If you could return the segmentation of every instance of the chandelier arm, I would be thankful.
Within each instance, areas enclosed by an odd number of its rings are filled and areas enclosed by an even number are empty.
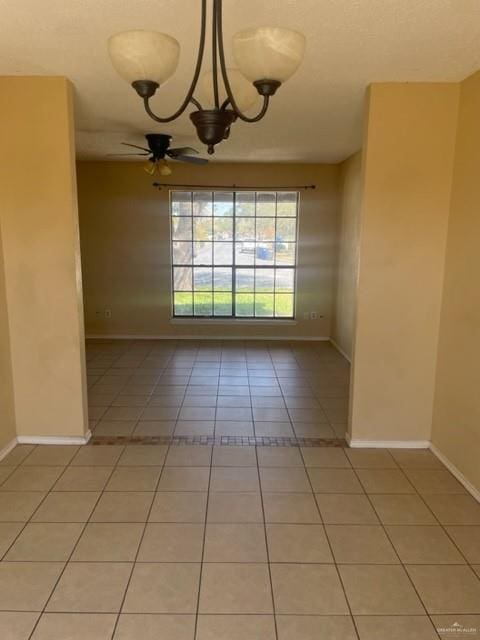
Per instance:
[[[157,116],[152,110],[149,103],[150,96],[143,97],[145,112],[154,120],[161,123],[170,122],[178,118],[185,110],[192,100],[194,92],[197,86],[202,64],[205,48],[206,32],[207,0],[202,0],[201,11],[201,24],[199,48],[196,65],[192,82],[185,98],[178,110],[175,113],[168,117]],[[196,102],[194,102],[195,106],[197,106]]]
[[[222,76],[229,101],[237,117],[246,122],[251,123],[257,122],[263,118],[267,111],[269,106],[269,95],[263,95],[264,100],[262,107],[258,114],[253,117],[249,117],[243,114],[236,102],[229,82],[226,65],[223,39],[222,18],[222,0],[215,0],[214,4],[215,12],[214,20],[217,22],[218,40],[218,51]]]
[[[219,91],[218,82],[218,71],[217,48],[217,32],[218,28],[216,16],[217,14],[217,0],[213,0],[212,27],[212,72],[213,86],[214,104],[216,109],[218,109],[220,105]]]
[[[267,96],[263,96],[263,102],[262,107],[259,113],[254,117],[250,118],[244,117],[243,119],[240,115],[239,117],[247,122],[256,122],[263,118],[267,111],[269,106],[269,102],[270,96],[266,95]],[[219,111],[225,111],[231,103],[230,99],[228,97],[222,104]],[[234,109],[235,116],[238,116],[238,111]]]
[[[202,110],[203,108],[199,101],[193,97],[190,99],[190,103],[194,105],[198,110]]]

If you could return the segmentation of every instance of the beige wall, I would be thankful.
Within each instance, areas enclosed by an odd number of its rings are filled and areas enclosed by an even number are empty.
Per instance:
[[[21,436],[83,436],[87,426],[84,361],[83,322],[73,135],[72,89],[69,81],[58,77],[0,77],[0,166],[0,219],[2,230],[6,293],[8,312],[17,432]]]
[[[15,414],[10,349],[10,340],[8,322],[8,316],[4,273],[1,231],[0,229],[0,450],[10,443],[16,436],[15,423]]]
[[[351,435],[353,440],[419,441],[430,440],[440,310],[453,163],[459,90],[457,84],[375,84],[370,89],[364,150],[364,188],[361,220],[360,259],[357,313],[351,403]]]
[[[340,167],[340,205],[337,272],[335,302],[333,312],[332,337],[335,343],[350,360],[352,356],[352,347],[355,324],[357,279],[358,279],[360,217],[363,187],[362,174],[362,152],[357,152],[342,163]]]
[[[173,173],[169,182],[228,185],[233,183],[259,186],[317,184],[317,190],[301,191],[297,293],[297,310],[298,324],[277,326],[242,323],[237,325],[187,324],[170,324],[171,294],[169,201],[168,190],[158,191],[151,186],[154,180],[143,171],[141,163],[101,162],[79,162],[78,170],[80,223],[85,304],[86,332],[91,335],[139,335],[164,336],[183,335],[234,336],[251,335],[274,336],[329,337],[330,331],[335,253],[338,167],[331,165],[212,164],[206,167],[194,167],[172,162]],[[316,311],[320,317],[316,320],[303,320],[304,311]],[[111,309],[112,319],[104,319],[104,309]]]
[[[479,392],[480,370],[480,302],[479,285],[480,263],[480,182],[479,178],[480,160],[480,71],[461,84],[458,132],[449,226],[438,354],[438,361],[433,421],[432,442],[480,492],[480,396]]]

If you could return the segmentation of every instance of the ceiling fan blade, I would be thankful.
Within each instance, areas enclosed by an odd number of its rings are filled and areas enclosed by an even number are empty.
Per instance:
[[[179,155],[173,157],[174,160],[184,162],[196,164],[200,165],[204,165],[208,163],[208,159],[183,155]]]
[[[124,142],[121,142],[122,145],[131,147],[139,149],[150,153],[150,149],[133,144]]]
[[[114,153],[106,154],[106,155],[111,157],[114,156],[146,156],[150,155],[150,152],[146,153]]]
[[[183,147],[181,148],[172,148],[168,149],[166,153],[171,157],[175,157],[179,155],[197,154],[199,153],[197,150],[190,147]]]

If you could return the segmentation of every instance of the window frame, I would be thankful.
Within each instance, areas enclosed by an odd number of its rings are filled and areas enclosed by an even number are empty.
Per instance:
[[[200,321],[269,322],[296,321],[297,284],[298,266],[298,247],[300,212],[300,192],[296,190],[248,189],[216,189],[196,187],[195,189],[177,189],[169,190],[170,259],[171,287],[171,321]],[[255,248],[257,242],[256,237],[257,219],[275,219],[274,239],[271,244],[277,244],[277,222],[279,218],[277,214],[278,195],[284,193],[291,193],[296,195],[296,216],[280,216],[280,219],[295,221],[295,240],[285,241],[294,245],[293,263],[288,265],[276,265],[276,253],[272,265],[255,265],[256,255],[253,264],[236,264],[236,245],[242,241],[235,241],[237,218],[254,220],[255,232]],[[228,264],[214,265],[214,248],[216,243],[221,244],[231,241],[210,239],[212,246],[212,255],[211,264],[195,264],[193,249],[195,245],[193,222],[195,218],[212,218],[212,226],[215,218],[232,219],[232,261]],[[231,307],[232,313],[226,315],[214,314],[215,293],[222,293],[214,290],[214,268],[223,268],[231,270],[231,294],[232,298]],[[265,293],[273,297],[273,311],[271,316],[261,315],[255,315],[256,293],[256,271],[263,270],[273,270],[273,291]],[[204,292],[212,296],[211,314],[195,314],[195,295],[194,268],[212,269],[212,289]],[[292,315],[286,316],[275,316],[277,270],[293,270],[293,291],[286,295],[292,295]],[[183,291],[175,289],[175,268],[190,267],[192,271],[192,289],[184,293],[191,293],[192,314],[175,314],[175,294]],[[236,315],[237,275],[237,269],[251,269],[253,273],[253,290],[244,292],[247,295],[253,295],[253,315]],[[174,216],[172,212],[172,202],[174,193],[189,193],[191,200],[192,212],[191,216]],[[194,193],[211,193],[212,212],[211,216],[193,216],[193,201]],[[192,220],[191,240],[173,240],[173,222],[176,217],[186,217]],[[243,193],[254,193],[255,212],[253,216],[236,216],[237,196]],[[233,209],[233,216],[214,216],[215,194],[223,194],[227,193],[232,195]],[[264,193],[275,193],[275,216],[257,216],[257,209],[258,195]],[[192,247],[192,262],[188,264],[179,264],[174,262],[174,242],[189,242]]]

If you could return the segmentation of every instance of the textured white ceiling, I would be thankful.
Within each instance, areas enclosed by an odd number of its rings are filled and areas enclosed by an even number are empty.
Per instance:
[[[306,58],[300,70],[277,94],[265,119],[254,126],[238,122],[233,127],[230,139],[218,147],[215,159],[223,161],[251,161],[339,162],[360,147],[364,88],[372,81],[458,81],[480,67],[480,0],[224,0],[225,39],[228,52],[231,36],[235,31],[250,26],[270,25],[287,26],[303,31],[307,38]],[[109,62],[105,43],[112,33],[131,28],[147,28],[169,33],[179,40],[182,47],[179,67],[174,77],[158,93],[152,104],[163,115],[174,109],[181,99],[191,76],[197,46],[200,0],[0,0],[0,74],[66,75],[76,86],[76,126],[79,157],[104,159],[106,154],[121,151],[120,140],[142,143],[142,133],[153,131],[173,134],[175,144],[189,144],[203,150],[196,138],[188,115],[169,125],[156,125],[144,113],[140,100],[129,86],[116,75]]]

